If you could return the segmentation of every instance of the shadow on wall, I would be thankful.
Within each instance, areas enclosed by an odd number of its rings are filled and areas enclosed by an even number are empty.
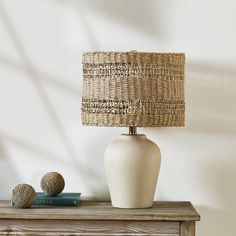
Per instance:
[[[74,85],[67,83],[65,78],[61,78],[55,77],[44,72],[39,71],[39,70],[34,67],[33,69],[42,83],[43,85],[48,86],[53,86],[53,87],[58,89],[63,92],[66,93],[73,95],[78,98],[82,97],[81,96],[81,89],[78,87],[77,87]],[[19,72],[17,73],[22,73],[29,74],[29,72],[28,67],[24,64],[22,64],[13,60],[5,55],[0,55],[0,64],[13,70]]]
[[[109,131],[105,133],[99,132],[99,127],[96,127],[97,131],[96,134],[91,137],[87,147],[86,148],[86,152],[89,158],[86,159],[85,168],[87,183],[89,183],[90,188],[90,193],[92,197],[92,199],[105,201],[103,200],[110,200],[110,196],[107,181],[105,172],[104,159],[104,154],[106,146],[112,141],[111,138],[117,132],[114,132],[114,126],[113,128],[109,128],[108,127]],[[87,129],[89,129],[88,126]],[[114,139],[116,138],[115,136]]]
[[[234,135],[236,134],[236,111],[234,101],[236,101],[236,69],[233,67],[227,67],[223,65],[215,65],[199,63],[194,62],[186,65],[186,127],[184,131],[207,133],[229,134]]]
[[[83,10],[82,12],[81,6],[89,11],[93,11],[103,17],[109,18],[110,21],[117,22],[121,24],[125,25],[129,28],[136,29],[137,32],[143,33],[151,36],[155,38],[159,37],[158,38],[159,42],[166,39],[167,35],[166,36],[165,23],[164,25],[160,16],[157,22],[156,17],[162,13],[162,8],[166,6],[162,3],[160,4],[154,0],[145,0],[147,1],[139,0],[131,0],[127,1],[121,0],[122,1],[110,0],[95,0],[97,1],[89,0],[75,0],[68,3],[73,3],[77,8],[80,14],[80,18],[86,27],[84,31],[88,33],[88,36],[92,36],[92,32],[83,15]],[[91,42],[93,46],[98,45],[94,42]],[[63,3],[67,3],[69,2],[64,0]],[[87,37],[90,39],[95,38],[94,37]],[[172,9],[168,8],[168,12]],[[145,13],[143,12],[145,8]]]
[[[229,211],[236,211],[235,198],[236,200],[236,189],[235,184],[236,174],[235,167],[236,161],[234,157],[235,153],[230,150],[229,155],[223,156],[215,155],[216,161],[214,162],[210,162],[206,160],[203,164],[201,170],[201,175],[198,176],[198,181],[202,184],[203,188],[202,189],[209,193],[209,198],[212,198],[213,202],[217,202],[220,207]],[[224,162],[219,158],[224,158]],[[236,215],[233,216],[236,217]]]
[[[78,99],[78,96],[81,97],[81,91],[77,88],[60,79],[56,78],[38,70],[34,67],[32,61],[28,55],[22,40],[15,29],[14,24],[9,17],[7,12],[4,8],[3,4],[0,3],[0,15],[5,25],[6,29],[14,44],[16,49],[20,56],[23,63],[21,64],[4,55],[0,55],[0,63],[5,66],[10,68],[15,71],[27,74],[30,82],[34,85],[35,91],[41,99],[46,112],[50,115],[51,121],[55,127],[68,153],[68,159],[71,160],[66,162],[57,154],[51,152],[51,151],[44,149],[36,144],[32,144],[29,140],[20,139],[16,136],[10,135],[7,133],[1,133],[3,141],[12,146],[17,146],[30,152],[30,153],[39,155],[42,159],[46,158],[50,158],[50,160],[55,160],[65,167],[69,165],[74,167],[86,186],[93,196],[93,198],[105,199],[109,199],[109,194],[105,179],[103,164],[104,148],[108,140],[108,136],[102,140],[99,136],[100,141],[94,140],[94,142],[89,144],[87,152],[91,159],[85,159],[88,161],[83,169],[81,165],[75,149],[67,136],[66,130],[57,113],[45,90],[45,86],[52,86],[64,92],[77,95],[73,98]],[[4,146],[2,144],[0,155],[1,167],[4,167],[7,172],[8,172],[14,168],[12,167]],[[8,186],[11,186],[11,181],[15,182],[19,181],[20,177],[12,175],[9,176],[9,180],[1,184],[1,190],[7,190],[4,192],[10,192]],[[98,160],[94,161],[91,158],[95,158]],[[12,173],[16,173],[13,170]]]
[[[60,121],[59,117],[58,117],[54,108],[42,84],[41,78],[39,76],[26,52],[25,48],[19,36],[18,36],[13,24],[7,14],[2,5],[0,3],[0,15],[2,18],[5,24],[7,30],[12,39],[19,54],[21,58],[24,63],[23,67],[26,72],[27,72],[31,81],[34,86],[36,91],[40,97],[44,105],[45,109],[49,114],[52,122],[56,128],[58,132],[58,133],[63,141],[65,146],[68,151],[70,157],[76,160],[76,155],[73,148],[70,143],[68,139],[65,131],[63,126]]]
[[[11,197],[5,193],[11,193],[11,191],[14,187],[16,185],[17,181],[19,178],[19,176],[15,168],[13,163],[12,163],[5,147],[0,136],[0,163],[1,163],[0,167],[0,171],[1,175],[3,178],[0,178],[0,183],[1,199],[8,199]]]
[[[14,26],[14,22],[12,22],[9,16],[2,3],[0,3],[0,16],[2,19],[7,31],[13,42],[17,51],[19,54],[23,62],[23,64],[19,66],[19,65],[4,57],[0,57],[0,61],[3,62],[14,69],[21,70],[28,74],[29,79],[34,86],[36,92],[41,99],[44,106],[45,110],[49,115],[52,123],[55,127],[68,153],[68,157],[70,158],[74,165],[77,170],[77,173],[82,177],[85,175],[84,171],[79,164],[77,154],[68,137],[65,129],[59,118],[55,108],[54,108],[52,103],[49,98],[42,83],[42,80],[38,72],[34,67],[32,62],[27,53],[25,49],[25,45],[23,43]],[[63,85],[65,91],[68,91],[68,87],[71,91],[71,86],[66,85],[59,82],[59,83],[54,79],[47,80],[61,89]],[[32,150],[31,144],[25,144],[25,140],[18,140],[14,137],[11,137],[11,140],[15,140],[18,145],[20,144],[23,148],[27,147]],[[37,150],[41,150],[34,147],[34,151]]]
[[[198,206],[196,207],[201,216],[201,220],[200,227],[197,227],[197,235],[212,235],[217,236],[230,235],[234,235],[235,233],[234,225],[236,221],[236,207],[235,203],[236,195],[235,181],[236,177],[235,166],[235,162],[227,162],[226,160],[225,164],[219,163],[212,163],[212,166],[206,165],[203,167],[202,174],[200,177],[200,181],[202,184],[202,186],[209,186],[207,191],[212,193],[212,200],[218,199],[220,207],[216,208],[207,206]],[[210,169],[210,174],[208,173]]]
[[[200,207],[196,207],[197,211],[201,213],[201,218],[200,227],[197,225],[200,223],[197,223],[196,228],[196,235],[209,236],[224,236],[233,235],[235,234],[235,230],[233,228],[236,219],[233,217],[229,217],[229,215],[227,211],[225,211],[222,207],[222,210],[207,207],[203,207],[199,206]]]
[[[13,146],[18,147],[22,149],[26,150],[34,155],[40,156],[43,162],[43,159],[49,159],[58,163],[59,163],[65,167],[72,167],[74,164],[74,162],[70,160],[67,161],[66,162],[64,157],[59,155],[58,153],[54,153],[50,151],[38,146],[35,144],[31,143],[27,140],[23,140],[22,138],[18,138],[13,136],[8,135],[0,131],[0,136],[4,144],[5,143],[10,145],[8,146]],[[0,153],[0,160],[2,155],[2,157],[6,157],[6,149],[3,150],[5,150],[4,155]],[[2,147],[3,149],[3,144]]]

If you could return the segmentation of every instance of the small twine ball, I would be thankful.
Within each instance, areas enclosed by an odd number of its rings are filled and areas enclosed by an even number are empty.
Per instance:
[[[12,194],[12,201],[13,205],[19,208],[30,208],[33,203],[36,197],[36,193],[34,189],[31,185],[27,184],[19,184],[13,189]]]
[[[50,172],[46,174],[45,174],[41,180],[41,187],[44,193],[51,196],[55,196],[62,192],[64,188],[65,184],[64,177],[63,179],[62,175],[57,172]]]

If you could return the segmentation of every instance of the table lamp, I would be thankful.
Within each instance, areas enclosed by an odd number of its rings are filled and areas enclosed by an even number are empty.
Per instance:
[[[83,72],[82,117],[82,124],[88,126],[123,127],[129,127],[129,133],[123,134],[106,147],[104,161],[110,194],[113,207],[126,208],[145,208],[152,207],[154,195],[160,168],[161,159],[160,148],[143,134],[137,134],[137,127],[177,127],[184,126],[185,103],[184,102],[184,71],[185,55],[182,53],[174,53],[144,52],[131,51],[129,52],[85,52],[82,59],[83,67]]]

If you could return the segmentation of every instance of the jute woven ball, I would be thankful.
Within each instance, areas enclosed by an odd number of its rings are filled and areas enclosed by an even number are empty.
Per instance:
[[[62,192],[64,188],[65,184],[65,182],[63,176],[57,172],[50,172],[46,174],[45,174],[41,180],[41,187],[44,193],[48,195],[55,196]]]
[[[36,193],[34,189],[31,185],[27,184],[19,184],[13,189],[12,194],[12,201],[13,205],[19,208],[30,208],[33,203],[36,197]]]

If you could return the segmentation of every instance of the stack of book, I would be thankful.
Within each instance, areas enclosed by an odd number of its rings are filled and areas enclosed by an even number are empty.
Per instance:
[[[52,196],[46,195],[42,192],[37,192],[36,194],[36,198],[33,204],[34,205],[42,205],[61,206],[78,206],[80,201],[80,197],[81,193],[60,193],[60,194],[56,196]]]

